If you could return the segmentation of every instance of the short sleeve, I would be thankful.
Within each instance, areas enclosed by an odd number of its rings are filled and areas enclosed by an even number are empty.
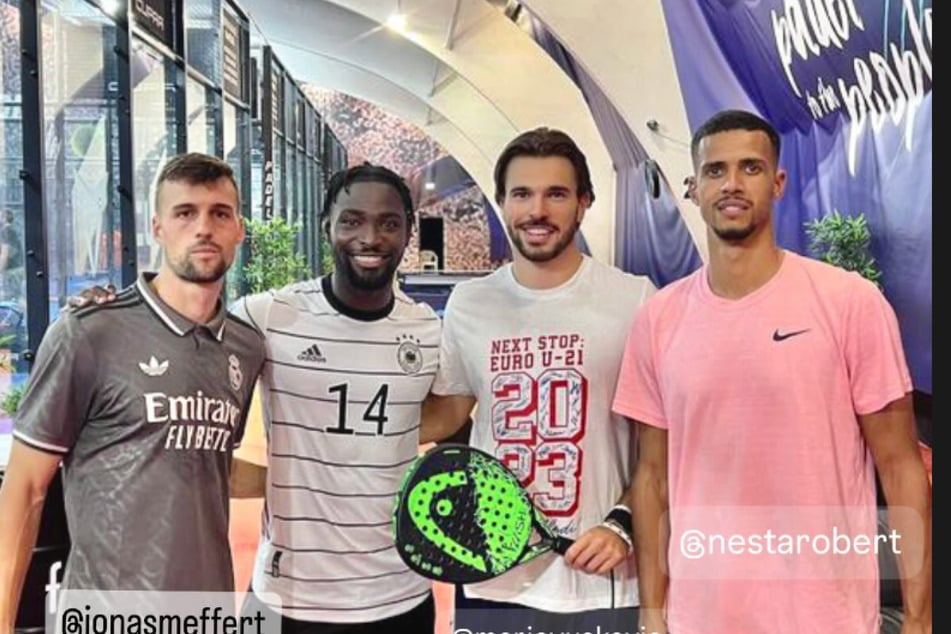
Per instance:
[[[274,297],[272,293],[268,292],[244,296],[237,299],[229,308],[229,313],[254,327],[262,336],[266,336],[266,332],[268,323],[268,315],[273,302]]]
[[[468,379],[460,346],[461,341],[459,333],[461,315],[457,311],[458,301],[451,294],[445,310],[440,346],[438,370],[432,388],[432,392],[438,395],[473,395],[474,392]]]
[[[646,306],[635,316],[627,336],[612,410],[622,416],[664,429],[669,426],[664,413],[663,401],[660,393],[653,351],[652,330],[649,311]]]
[[[93,397],[97,365],[79,320],[73,313],[64,311],[47,331],[38,350],[35,362],[17,412],[14,427],[14,437],[37,449],[64,454],[72,449],[83,427]]]
[[[264,366],[266,355],[266,347],[265,342],[269,312],[273,303],[273,294],[268,292],[240,297],[229,308],[229,312],[233,317],[250,326],[257,332],[261,339],[255,338],[253,355],[251,350],[247,350],[247,359],[253,359],[254,364],[253,381],[244,400],[241,419],[233,431],[233,448],[238,448],[243,438],[249,413],[253,400],[254,386]]]
[[[232,449],[239,449],[245,433],[252,403],[250,398],[245,400],[240,418],[232,433]]]
[[[875,285],[863,279],[859,279],[851,296],[844,325],[844,352],[849,375],[850,386],[855,412],[859,415],[871,414],[880,410],[912,390],[912,385],[902,345],[897,318],[893,309]]]

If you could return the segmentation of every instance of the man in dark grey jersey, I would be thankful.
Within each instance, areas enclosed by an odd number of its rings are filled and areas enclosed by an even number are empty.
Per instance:
[[[44,494],[61,461],[63,465],[66,511],[72,543],[64,584],[69,589],[164,591],[233,591],[233,571],[228,541],[229,483],[233,449],[241,438],[256,379],[264,362],[264,343],[258,331],[230,315],[220,299],[224,276],[244,235],[236,185],[230,167],[216,158],[191,154],[173,158],[160,173],[152,230],[165,255],[158,274],[144,274],[112,303],[63,312],[44,337],[14,426],[15,440],[0,496],[0,634],[12,632],[18,598],[37,533]]]

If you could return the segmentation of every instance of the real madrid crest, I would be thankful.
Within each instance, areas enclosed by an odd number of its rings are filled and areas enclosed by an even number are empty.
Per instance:
[[[400,341],[397,353],[398,362],[402,370],[407,374],[415,374],[419,372],[422,367],[423,360],[422,353],[418,340],[411,336],[407,335],[403,335],[396,340]]]
[[[230,354],[228,360],[229,365],[228,372],[231,387],[236,391],[240,390],[243,376],[241,371],[239,359],[234,354]]]

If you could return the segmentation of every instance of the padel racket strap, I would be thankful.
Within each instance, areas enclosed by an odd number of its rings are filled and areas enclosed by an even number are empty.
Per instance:
[[[552,550],[560,555],[564,555],[570,546],[574,544],[574,540],[569,538],[559,536],[555,538]]]
[[[574,540],[555,536],[552,540],[547,542],[543,541],[535,544],[529,547],[519,561],[519,565],[527,563],[542,555],[550,552],[554,552],[563,555],[574,542]]]

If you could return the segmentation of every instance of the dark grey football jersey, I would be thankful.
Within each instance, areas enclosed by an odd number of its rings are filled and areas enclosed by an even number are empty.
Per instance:
[[[65,587],[77,589],[190,591],[233,591],[233,573],[228,538],[229,502],[228,482],[233,450],[242,436],[255,382],[265,359],[262,335],[221,308],[211,323],[197,326],[164,303],[148,285],[148,273],[110,304],[63,312],[44,337],[14,428],[15,438],[36,448],[64,454],[64,491],[72,546],[65,578]]]

